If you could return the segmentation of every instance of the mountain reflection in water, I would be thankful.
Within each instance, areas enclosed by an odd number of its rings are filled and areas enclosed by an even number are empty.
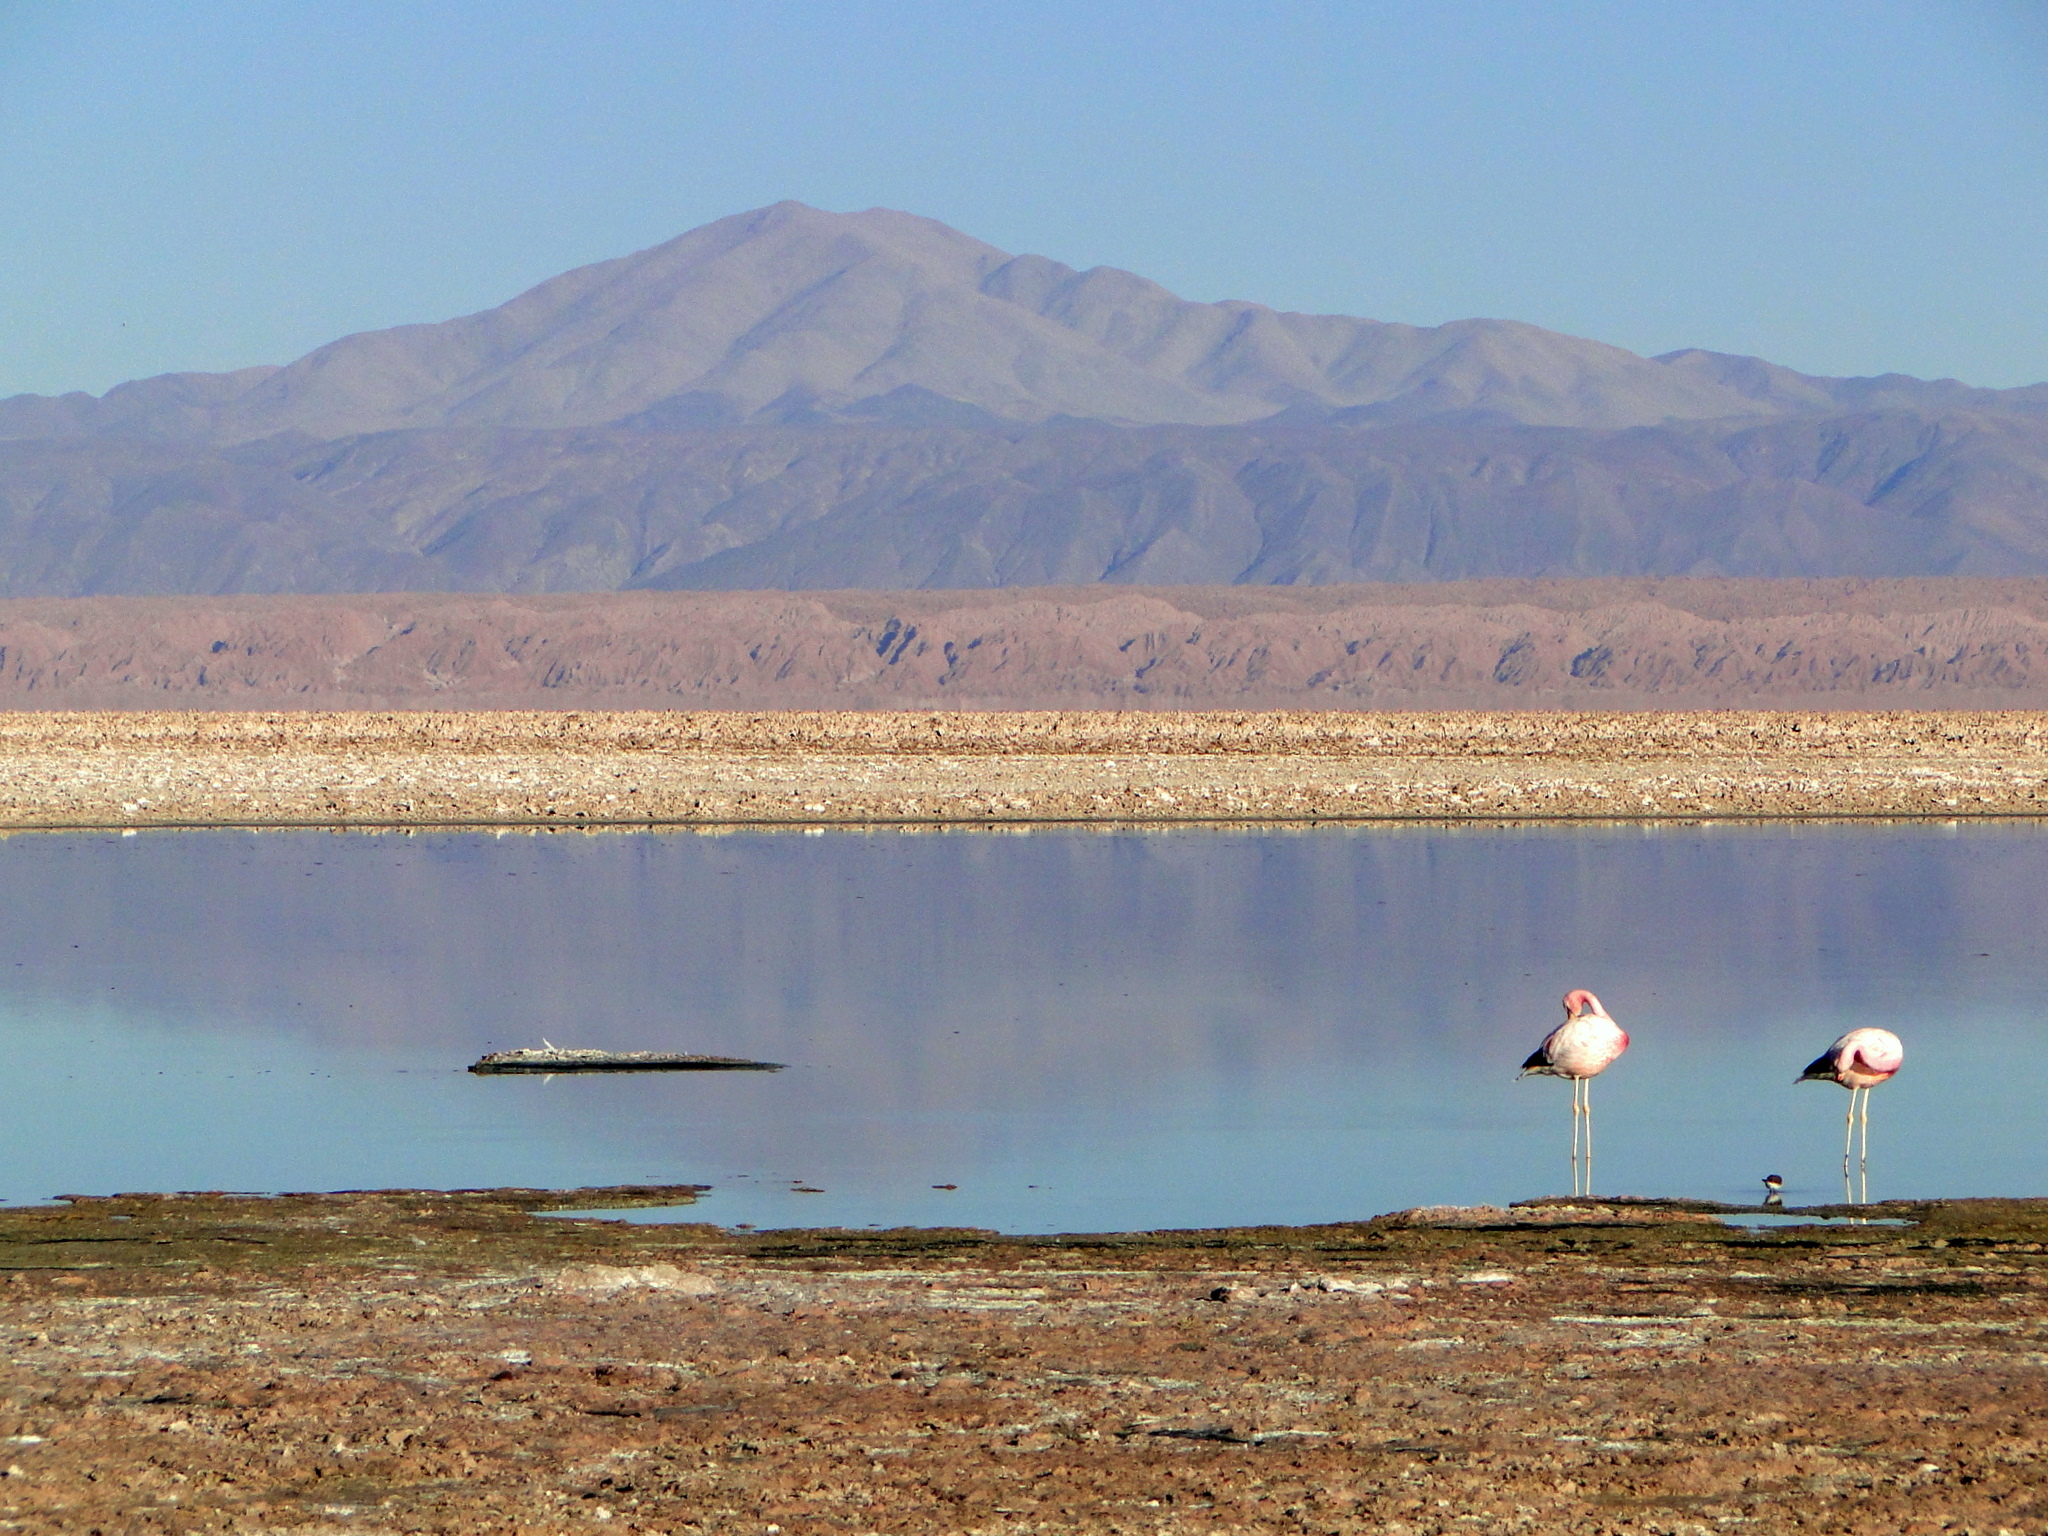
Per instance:
[[[169,833],[17,836],[1,842],[0,1024],[8,1049],[0,1197],[137,1189],[706,1182],[716,1190],[690,1218],[769,1224],[954,1223],[1040,1230],[1346,1219],[1416,1203],[1500,1201],[1562,1190],[1567,1183],[1565,1085],[1514,1077],[1568,986],[1592,986],[1635,1042],[1600,1085],[1602,1189],[1750,1200],[1764,1171],[1784,1171],[1789,1203],[1832,1197],[1842,1106],[1792,1082],[1817,1039],[1866,1022],[1897,1030],[1910,1048],[1873,1151],[1872,1195],[2041,1193],[2048,1160],[2030,1126],[2041,1089],[2043,825],[2004,824],[975,833]],[[560,1044],[735,1054],[790,1063],[781,1074],[524,1080],[469,1078],[468,1061],[545,1036]]]

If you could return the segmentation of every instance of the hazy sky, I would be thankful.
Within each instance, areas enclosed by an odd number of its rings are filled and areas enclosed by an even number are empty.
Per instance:
[[[1908,372],[2003,386],[2048,379],[2048,0],[1443,0],[1322,4],[1041,0],[1039,4],[501,0],[477,3],[0,0],[0,392],[93,389],[156,372],[286,361],[342,333],[483,309],[562,269],[645,247],[717,217],[791,196],[830,210],[890,206],[935,217],[1006,249],[1137,270],[1184,295],[1426,323],[1476,315],[1514,317],[1652,353],[1688,345],[1761,355],[1814,373]]]

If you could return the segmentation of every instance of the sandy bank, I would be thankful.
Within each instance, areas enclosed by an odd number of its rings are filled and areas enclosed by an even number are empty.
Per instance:
[[[0,1214],[0,1522],[33,1531],[797,1531],[1322,1532],[2037,1531],[2042,1528],[2048,1213],[2042,1202],[1954,1202],[1900,1208],[1909,1225],[1745,1231],[1677,1213],[1595,1207],[1554,1225],[1483,1207],[1448,1228],[1400,1217],[1321,1227],[1025,1240],[962,1232],[728,1234],[702,1226],[624,1226],[529,1217],[532,1191],[277,1198],[132,1196]]]
[[[0,714],[0,827],[463,824],[552,826],[891,823],[957,824],[1777,816],[1959,816],[2048,814],[2048,713],[1117,713],[591,713],[256,714],[168,712]]]

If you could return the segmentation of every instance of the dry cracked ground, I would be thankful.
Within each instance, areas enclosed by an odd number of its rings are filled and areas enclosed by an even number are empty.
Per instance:
[[[2042,1414],[2048,1403],[2048,1202],[1963,1202],[1879,1209],[1896,1223],[1746,1230],[1693,1211],[1614,1204],[1413,1213],[1336,1227],[1035,1239],[966,1232],[732,1234],[696,1225],[629,1225],[528,1214],[549,1205],[680,1198],[682,1191],[102,1198],[0,1213],[0,1325],[8,1344],[0,1401],[0,1528],[44,1532],[171,1532],[1344,1533],[2040,1532],[2048,1529]]]
[[[2048,815],[2048,712],[1888,713],[1046,713],[222,713],[0,714],[0,828],[204,825],[655,825],[1132,822]]]

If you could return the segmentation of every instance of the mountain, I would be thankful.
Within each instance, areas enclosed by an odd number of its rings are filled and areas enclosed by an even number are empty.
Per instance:
[[[1014,585],[1071,582],[1292,583],[1586,575],[2022,575],[2048,572],[2048,385],[2004,391],[1904,378],[1830,379],[1696,349],[1650,358],[1511,321],[1471,320],[1430,328],[1181,299],[1134,274],[1009,254],[932,221],[882,209],[840,216],[785,202],[711,224],[644,252],[572,271],[479,315],[346,337],[283,367],[151,378],[90,395],[0,400],[0,594]]]
[[[1904,379],[1816,380],[1756,360],[1685,351],[1658,360],[1505,320],[1469,320],[1432,328],[1278,312],[1252,303],[1191,303],[1138,276],[1106,267],[1080,272],[1040,256],[1013,256],[930,220],[882,209],[842,216],[787,202],[711,224],[639,254],[570,271],[480,315],[345,337],[285,367],[218,375],[177,374],[121,386],[104,396],[0,401],[0,437],[115,435],[226,445],[292,431],[323,440],[385,430],[458,427],[714,426],[836,418],[954,426],[1073,417],[1136,425],[1245,423],[1291,409],[1381,421],[1475,411],[1523,424],[1601,428],[1841,408],[1920,406],[2048,410],[2048,387],[1999,392]]]
[[[0,445],[0,596],[142,593],[984,587],[1056,584],[1285,584],[1622,575],[1829,576],[2048,574],[2048,433],[2012,418],[1893,412],[1601,431],[1428,421],[1366,430],[1296,425],[1124,428],[1066,421],[1018,431],[835,425],[686,431],[452,429],[360,435],[325,444],[287,438],[225,450],[136,441],[71,439]]]

